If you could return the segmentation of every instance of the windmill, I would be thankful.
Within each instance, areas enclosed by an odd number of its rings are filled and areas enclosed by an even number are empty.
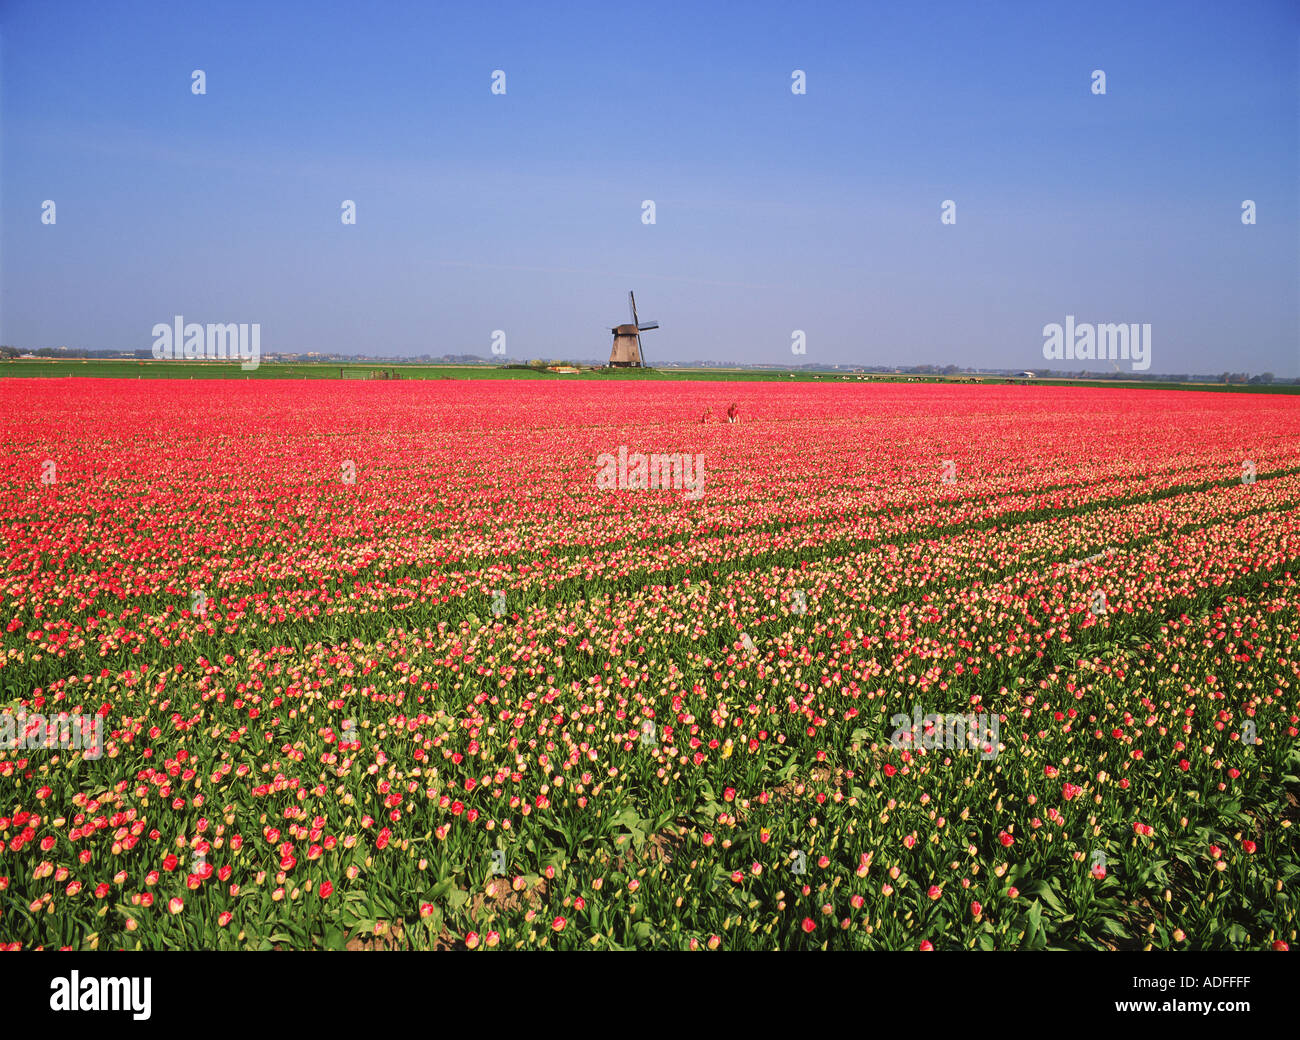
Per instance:
[[[611,328],[614,338],[609,363],[609,367],[644,367],[644,359],[640,344],[640,332],[659,328],[658,322],[640,323],[636,311],[634,294],[629,291],[629,302],[632,321],[628,324],[624,324]]]

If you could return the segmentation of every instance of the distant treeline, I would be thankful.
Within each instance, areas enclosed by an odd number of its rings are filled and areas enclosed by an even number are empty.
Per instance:
[[[847,374],[895,374],[949,377],[974,376],[1020,377],[1023,370],[989,370],[927,364],[907,366],[853,365],[811,365],[773,366],[725,362],[673,362],[659,365],[664,370],[714,367]],[[1270,372],[1253,375],[1243,372],[1224,372],[1216,374],[1074,371],[1037,369],[1033,378],[1052,379],[1114,380],[1129,382],[1161,382],[1269,385],[1274,383],[1300,385],[1300,378],[1280,379]],[[25,355],[46,359],[152,360],[152,351],[146,348],[133,351],[43,347],[29,351],[9,345],[0,345],[0,358],[12,359]],[[374,365],[379,359],[358,356],[320,355],[313,357],[264,355],[264,362]],[[405,359],[381,359],[388,365],[431,363],[470,364],[490,364],[490,360],[474,355],[446,355],[436,358],[424,355]],[[510,369],[535,369],[564,364],[590,368],[594,363],[536,359],[495,366]],[[386,378],[401,378],[395,372]]]
[[[144,360],[153,358],[150,348],[133,351],[109,350],[98,350],[46,347],[33,350],[26,350],[6,345],[0,345],[0,357],[13,358],[26,355],[42,358],[61,359],[101,359],[112,360],[133,359]]]

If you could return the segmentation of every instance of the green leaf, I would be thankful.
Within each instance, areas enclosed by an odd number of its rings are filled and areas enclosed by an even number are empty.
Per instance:
[[[1024,895],[1040,899],[1050,909],[1062,917],[1067,917],[1068,913],[1059,896],[1048,881],[1040,880],[1027,885],[1022,891]]]
[[[1041,949],[1045,947],[1046,941],[1042,926],[1042,904],[1036,899],[1027,913],[1027,926],[1025,932],[1025,937],[1022,943],[1021,949]]]

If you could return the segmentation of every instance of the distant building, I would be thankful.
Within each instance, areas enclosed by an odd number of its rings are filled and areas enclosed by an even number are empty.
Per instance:
[[[1027,371],[1022,371],[1017,374],[1017,378],[1024,378],[1029,379],[1036,378],[1034,371],[1029,371],[1025,370]]]

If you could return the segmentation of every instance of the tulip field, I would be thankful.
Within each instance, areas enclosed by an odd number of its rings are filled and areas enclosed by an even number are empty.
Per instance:
[[[1289,949],[1300,926],[1300,397],[1017,385],[250,381],[0,379],[0,710],[19,723],[0,759],[0,949]],[[103,725],[99,752],[26,739],[34,720],[64,714]],[[696,459],[702,495],[632,479],[638,455]],[[925,716],[975,717],[992,737],[954,746]],[[599,456],[626,460],[629,479],[598,487]]]

